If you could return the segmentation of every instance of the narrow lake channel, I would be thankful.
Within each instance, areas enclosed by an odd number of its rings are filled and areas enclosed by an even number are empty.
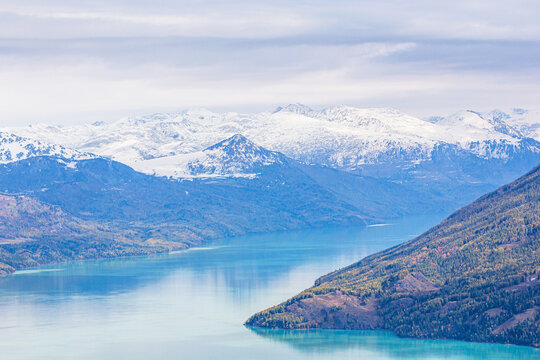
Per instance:
[[[242,324],[253,313],[285,300],[311,285],[317,277],[358,260],[367,255],[410,239],[442,220],[444,214],[434,216],[405,218],[385,225],[365,228],[333,228],[251,235],[217,241],[206,246],[172,254],[148,257],[66,263],[18,272],[0,279],[0,359],[187,359],[246,359],[482,359],[540,359],[540,351],[526,347],[446,341],[433,341],[401,339],[388,332],[370,331],[292,331],[249,329]]]

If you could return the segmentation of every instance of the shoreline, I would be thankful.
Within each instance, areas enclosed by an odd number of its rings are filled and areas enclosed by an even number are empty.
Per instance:
[[[474,344],[481,345],[493,345],[513,347],[528,349],[532,349],[540,353],[540,346],[524,345],[496,342],[482,342],[459,339],[444,338],[408,337],[397,335],[394,331],[386,329],[371,329],[367,330],[357,329],[329,328],[300,328],[294,329],[272,328],[268,328],[255,326],[244,323],[243,326],[264,338],[265,334],[261,334],[261,330],[266,331],[279,331],[295,333],[310,332],[329,332],[366,333],[388,334],[399,339],[404,339],[442,343],[464,343],[474,345]]]

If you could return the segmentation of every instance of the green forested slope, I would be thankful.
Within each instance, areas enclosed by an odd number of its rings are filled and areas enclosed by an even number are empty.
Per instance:
[[[247,325],[266,327],[299,328],[356,328],[391,329],[401,336],[427,338],[449,338],[466,340],[509,343],[540,346],[540,289],[538,277],[540,270],[539,244],[540,230],[540,166],[519,179],[481,198],[450,216],[438,225],[413,240],[368,257],[348,267],[322,277],[310,288],[286,302],[257,314],[248,320]]]

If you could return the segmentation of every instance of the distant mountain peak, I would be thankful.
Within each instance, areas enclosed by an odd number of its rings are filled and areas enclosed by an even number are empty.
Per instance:
[[[254,178],[267,167],[273,165],[285,165],[289,160],[286,156],[280,153],[266,149],[254,143],[243,135],[235,134],[208,147],[201,151],[148,160],[141,164],[145,166],[143,171],[147,173],[156,173],[167,176],[184,179],[197,178],[224,178],[235,177]]]
[[[240,134],[236,134],[211,146],[202,151],[202,156],[188,163],[188,168],[193,175],[247,176],[254,176],[264,167],[276,164],[284,164],[286,157],[280,153],[268,150],[255,144],[244,136]]]
[[[296,104],[289,104],[285,106],[281,106],[277,108],[272,112],[274,113],[283,112],[287,112],[294,113],[307,116],[314,112],[311,108],[303,104],[299,103],[294,103]]]
[[[240,146],[244,146],[249,147],[255,149],[255,148],[262,149],[255,144],[243,135],[241,134],[236,134],[215,144],[205,149],[205,150],[213,150],[221,148],[237,148]]]
[[[529,113],[530,112],[526,109],[520,108],[513,108],[512,111],[514,114],[519,115],[524,115]]]
[[[236,134],[211,146],[202,151],[206,154],[212,154],[214,157],[218,155],[224,160],[239,160],[245,162],[261,162],[267,165],[273,164],[281,161],[285,156],[278,152],[268,150],[256,144],[241,134]]]

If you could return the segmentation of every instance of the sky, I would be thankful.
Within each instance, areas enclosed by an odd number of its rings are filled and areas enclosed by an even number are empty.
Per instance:
[[[499,0],[319,1],[258,1],[86,0],[71,1],[63,0],[0,0],[0,126],[23,125],[40,122],[70,124],[112,120],[130,115],[181,110],[192,107],[204,107],[216,111],[256,112],[267,111],[289,103],[303,103],[315,108],[341,104],[363,107],[393,107],[417,116],[446,115],[461,109],[490,110],[496,108],[506,109],[515,107],[538,110],[540,95],[540,3],[536,0]]]

